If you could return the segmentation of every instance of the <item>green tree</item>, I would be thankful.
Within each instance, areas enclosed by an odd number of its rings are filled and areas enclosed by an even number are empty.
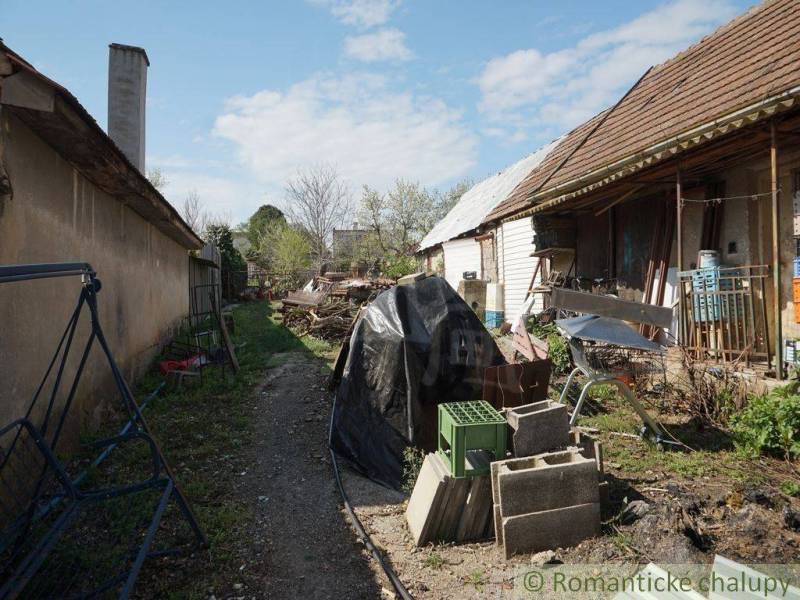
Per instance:
[[[247,268],[245,260],[234,246],[232,230],[227,223],[212,223],[207,225],[205,232],[205,240],[218,248],[221,258],[221,279],[223,296],[229,299],[234,298],[243,288],[246,282],[246,274]]]
[[[259,240],[273,224],[285,224],[286,220],[285,216],[281,210],[271,204],[267,204],[261,206],[247,221],[245,229],[246,234],[252,248],[257,248],[259,245]]]
[[[259,253],[269,261],[272,269],[280,279],[283,287],[290,289],[298,287],[304,283],[303,278],[305,274],[312,266],[312,240],[310,235],[301,227],[278,221],[272,224],[258,240]]]

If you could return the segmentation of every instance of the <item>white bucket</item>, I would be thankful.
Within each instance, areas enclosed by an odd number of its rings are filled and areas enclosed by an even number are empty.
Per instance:
[[[720,261],[719,252],[715,250],[700,250],[698,256],[698,268],[707,268],[716,267],[720,266]]]

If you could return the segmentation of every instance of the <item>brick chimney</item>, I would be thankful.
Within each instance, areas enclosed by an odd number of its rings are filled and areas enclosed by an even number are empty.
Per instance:
[[[150,63],[144,48],[113,43],[109,45],[108,102],[108,134],[130,161],[134,165],[144,174],[145,170],[145,113],[147,70]]]

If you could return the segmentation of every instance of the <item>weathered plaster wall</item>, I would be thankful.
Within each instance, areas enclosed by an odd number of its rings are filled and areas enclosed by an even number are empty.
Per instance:
[[[13,186],[13,197],[0,208],[0,264],[88,261],[95,268],[103,285],[99,295],[100,319],[110,345],[127,378],[140,374],[183,316],[188,313],[188,252],[115,198],[96,188],[18,119],[0,111],[0,156]],[[0,284],[0,424],[23,415],[75,304],[81,286],[77,278]],[[72,430],[96,418],[109,397],[111,379],[97,348],[94,352],[79,390]],[[87,317],[81,323],[79,340],[84,340],[89,329]]]

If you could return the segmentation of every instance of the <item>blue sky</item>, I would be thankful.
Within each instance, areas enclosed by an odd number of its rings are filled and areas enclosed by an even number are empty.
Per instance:
[[[239,223],[266,201],[283,207],[284,184],[298,169],[324,162],[334,164],[357,198],[364,183],[385,190],[397,176],[421,182],[424,186],[445,188],[464,177],[479,180],[515,162],[615,101],[649,66],[663,61],[753,4],[745,0],[534,1],[306,0],[260,2],[146,1],[125,4],[98,0],[40,3],[27,0],[0,0],[0,34],[6,43],[50,77],[68,87],[105,128],[108,42],[144,46],[151,60],[148,76],[147,167],[159,167],[170,181],[164,195],[179,208],[189,190],[196,190],[207,209]]]

